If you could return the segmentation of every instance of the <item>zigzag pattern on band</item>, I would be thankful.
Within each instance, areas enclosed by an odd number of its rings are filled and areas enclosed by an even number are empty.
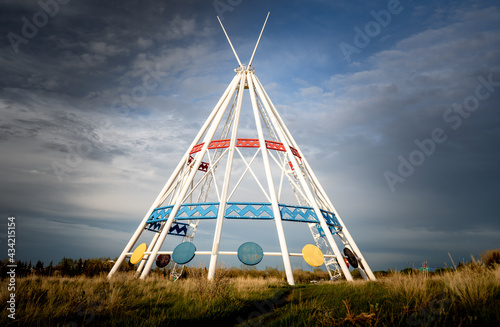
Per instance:
[[[241,202],[228,202],[224,218],[233,219],[274,219],[271,203]],[[208,202],[206,203],[192,203],[182,204],[174,220],[207,219],[216,219],[219,211],[219,202]],[[312,207],[298,206],[279,204],[281,216],[281,220],[288,221],[314,223],[320,223]],[[160,207],[154,210],[147,222],[146,229],[153,231],[158,232],[161,225],[160,222],[168,220],[170,214],[174,205],[168,205],[170,206]],[[341,226],[334,213],[321,209],[322,214],[329,226],[335,230]]]

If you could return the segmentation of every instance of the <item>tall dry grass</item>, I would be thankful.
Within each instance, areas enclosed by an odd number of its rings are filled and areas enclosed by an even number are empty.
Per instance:
[[[465,326],[494,325],[500,321],[500,265],[489,268],[476,264],[469,264],[456,271],[428,276],[421,273],[409,274],[393,273],[375,282],[362,281],[309,284],[303,284],[291,287],[278,277],[272,278],[229,277],[223,268],[219,270],[213,281],[206,281],[206,272],[202,269],[191,271],[191,275],[176,282],[157,276],[141,280],[134,279],[133,273],[123,273],[110,280],[103,276],[91,278],[83,277],[40,277],[34,276],[18,279],[16,292],[17,318],[14,322],[3,315],[0,319],[0,326],[128,326],[197,325],[214,321],[221,325],[251,325],[260,324],[264,326],[389,326]],[[0,289],[0,309],[4,314],[9,293],[6,287]]]
[[[240,311],[249,306],[252,302],[273,297],[279,287],[284,284],[274,279],[227,278],[224,274],[224,270],[220,270],[212,281],[207,281],[205,273],[201,273],[175,282],[168,279],[157,276],[141,280],[134,278],[133,273],[123,273],[110,280],[103,275],[94,278],[82,277],[43,277],[33,276],[17,279],[16,302],[16,320],[9,320],[5,314],[0,319],[0,326],[79,326],[83,325],[106,326],[134,326],[143,325],[152,326],[168,324],[173,325],[193,324],[212,319],[232,319],[238,316]],[[0,309],[6,313],[6,302],[10,294],[5,287],[0,289]]]
[[[423,305],[429,302],[442,292],[442,285],[439,278],[429,277],[428,275],[421,273],[416,273],[408,275],[396,272],[386,277],[380,279],[380,283],[388,290],[389,294],[403,303],[403,305],[409,308]]]
[[[418,271],[408,275],[394,272],[376,282],[359,280],[352,282],[323,283],[323,285],[306,285],[295,288],[292,292],[288,304],[278,309],[274,315],[275,319],[264,325],[273,326],[442,326],[500,326],[500,266],[489,269],[479,263],[464,265],[460,270],[438,274],[426,274]]]
[[[451,294],[453,302],[457,304],[460,310],[464,310],[467,315],[467,319],[471,321],[482,320],[493,315],[500,319],[500,308],[496,308],[496,313],[491,310],[492,309],[488,304],[493,303],[500,298],[500,266],[497,266],[496,269],[485,269],[479,265],[468,265],[454,273],[448,273],[443,276],[442,279],[447,291]]]

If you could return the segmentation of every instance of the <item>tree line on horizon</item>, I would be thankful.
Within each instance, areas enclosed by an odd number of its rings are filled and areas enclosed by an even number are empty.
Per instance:
[[[115,261],[109,258],[73,259],[64,257],[58,264],[54,265],[52,260],[47,266],[40,259],[35,263],[17,260],[16,277],[25,277],[30,275],[45,276],[78,277],[77,276],[93,277],[108,273],[111,269]],[[284,278],[285,275],[284,270],[279,270],[278,267],[267,267],[263,270],[258,270],[254,267],[246,266],[243,265],[239,268],[223,268],[226,277],[241,277],[268,278],[273,277]],[[477,262],[473,257],[471,262],[461,262],[457,265],[457,269],[461,269],[467,265],[475,265],[480,264],[488,267],[492,267],[496,264],[500,264],[500,249],[491,249],[483,252]],[[312,272],[299,269],[294,269],[294,275],[298,275],[298,281],[325,280],[329,279],[328,272],[319,268],[315,268]],[[169,276],[174,262],[172,262],[164,268],[156,268],[151,271],[152,274],[165,277]],[[185,267],[183,277],[197,276],[198,270],[207,268],[191,267]],[[3,259],[0,268],[0,278],[7,278],[8,267],[9,263],[8,259]],[[125,260],[120,267],[120,271],[125,272],[135,271],[136,267]],[[386,271],[375,271],[374,274],[378,277],[383,277],[396,271],[390,269]],[[455,270],[452,268],[436,268],[431,274],[440,274],[444,272]],[[400,272],[406,274],[416,273],[419,269],[409,268],[404,268]],[[355,279],[362,278],[358,270],[353,270],[351,273]]]

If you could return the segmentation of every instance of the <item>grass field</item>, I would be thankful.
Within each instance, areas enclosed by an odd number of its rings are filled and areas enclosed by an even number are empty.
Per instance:
[[[500,321],[500,266],[489,268],[479,265],[468,265],[456,271],[427,276],[422,273],[407,274],[393,273],[374,282],[357,280],[353,282],[325,282],[313,284],[301,284],[291,287],[278,278],[228,278],[222,268],[213,282],[206,281],[203,269],[188,278],[173,282],[164,278],[152,277],[144,281],[135,280],[130,273],[124,273],[109,281],[104,277],[26,277],[17,279],[16,300],[16,320],[9,319],[6,305],[10,293],[5,286],[0,291],[2,314],[0,326],[198,326],[216,323],[220,326],[444,326],[498,326]]]

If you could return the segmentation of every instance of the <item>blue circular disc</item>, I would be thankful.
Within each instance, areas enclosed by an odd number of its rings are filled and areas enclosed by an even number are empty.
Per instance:
[[[251,242],[247,242],[243,244],[238,248],[238,259],[243,263],[246,265],[250,265],[250,266],[258,264],[262,259],[263,257],[263,250],[257,243]]]
[[[172,256],[172,260],[178,264],[185,264],[189,262],[194,258],[195,254],[196,248],[194,244],[190,242],[184,242],[180,244],[174,249]]]

